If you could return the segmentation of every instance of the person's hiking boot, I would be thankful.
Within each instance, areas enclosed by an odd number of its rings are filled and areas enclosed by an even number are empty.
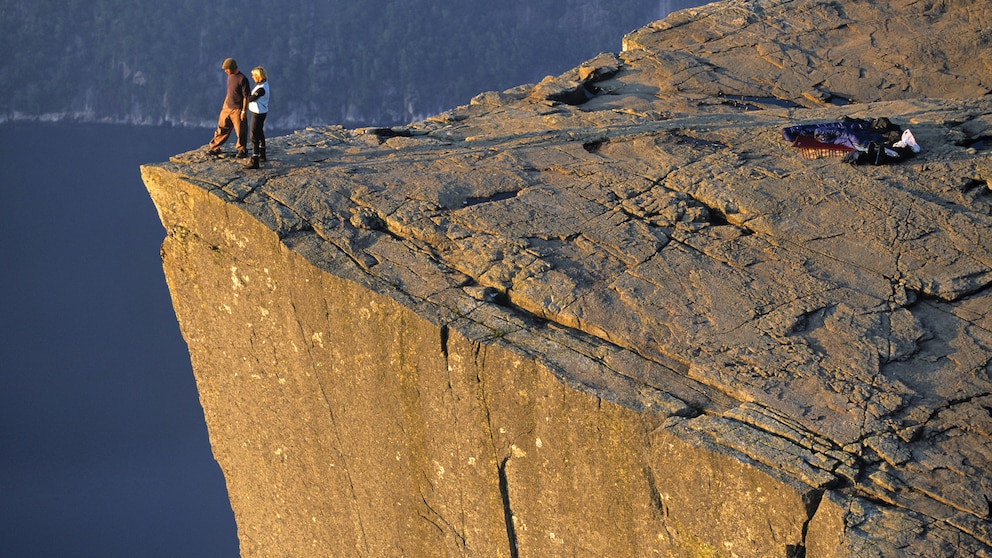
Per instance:
[[[222,152],[219,148],[208,148],[207,150],[207,154],[213,156],[220,156]]]
[[[256,155],[252,155],[249,163],[244,166],[245,169],[260,169],[259,160],[259,156]]]
[[[248,156],[247,152],[243,149],[238,149],[236,157],[240,159],[247,158]]]
[[[260,152],[259,157],[260,157],[260,161],[264,162],[267,160],[266,157],[266,150],[264,147],[260,148]]]

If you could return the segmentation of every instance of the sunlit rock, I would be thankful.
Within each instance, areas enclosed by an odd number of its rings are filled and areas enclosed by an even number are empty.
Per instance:
[[[188,343],[215,455],[225,473],[244,556],[947,556],[992,554],[992,380],[992,192],[989,28],[992,9],[981,2],[722,2],[680,12],[625,37],[620,53],[608,53],[539,83],[478,95],[470,104],[408,126],[388,129],[311,128],[268,141],[269,160],[259,171],[244,171],[232,156],[215,160],[196,150],[141,170],[167,232],[162,256],[176,312]],[[844,118],[886,118],[911,131],[924,150],[913,159],[891,166],[851,166],[836,158],[805,159],[781,137],[782,127]]]

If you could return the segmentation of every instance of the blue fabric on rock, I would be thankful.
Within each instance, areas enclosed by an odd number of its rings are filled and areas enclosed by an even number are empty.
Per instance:
[[[811,137],[822,143],[844,145],[861,151],[865,150],[870,143],[883,143],[888,130],[875,128],[871,120],[855,119],[845,119],[839,121],[824,123],[799,125],[783,128],[783,135],[787,141],[794,142],[799,136]]]

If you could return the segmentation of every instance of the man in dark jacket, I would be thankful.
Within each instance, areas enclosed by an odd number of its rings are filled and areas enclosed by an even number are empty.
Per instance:
[[[221,153],[220,146],[226,142],[233,128],[237,136],[237,158],[247,158],[246,146],[247,140],[246,117],[247,106],[250,88],[247,77],[238,70],[236,61],[232,58],[227,58],[223,63],[222,68],[228,76],[226,97],[218,121],[218,126],[208,146],[208,154],[217,155]]]

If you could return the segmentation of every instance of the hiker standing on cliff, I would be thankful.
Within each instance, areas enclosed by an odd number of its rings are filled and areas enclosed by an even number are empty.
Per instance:
[[[268,111],[269,93],[269,86],[266,73],[263,67],[258,66],[251,70],[251,75],[255,84],[248,98],[248,107],[251,114],[250,132],[252,145],[252,151],[251,162],[244,168],[253,169],[259,169],[259,161],[266,161],[264,123]]]
[[[226,58],[221,67],[228,76],[226,97],[218,121],[218,126],[208,147],[208,154],[217,155],[221,153],[220,146],[226,142],[233,129],[237,135],[237,158],[247,158],[246,145],[246,114],[249,91],[249,81],[238,69],[236,61],[232,58]]]

